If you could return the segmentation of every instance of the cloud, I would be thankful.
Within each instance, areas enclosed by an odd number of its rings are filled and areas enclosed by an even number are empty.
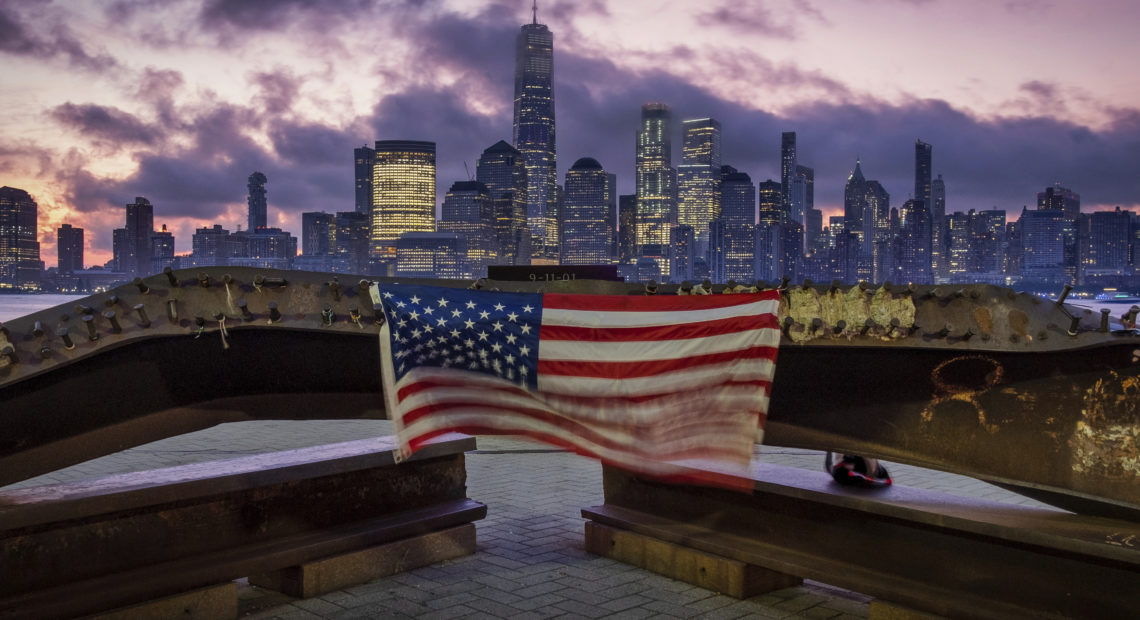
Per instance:
[[[135,116],[116,108],[91,104],[76,104],[69,102],[48,111],[49,115],[56,121],[87,136],[106,141],[118,146],[133,144],[154,144],[162,135],[162,131],[140,120]]]
[[[117,66],[118,62],[106,54],[90,55],[69,28],[62,24],[49,27],[45,37],[32,32],[32,28],[20,18],[10,6],[0,5],[0,52],[20,56],[44,59],[62,57],[75,67],[95,71],[104,71]]]

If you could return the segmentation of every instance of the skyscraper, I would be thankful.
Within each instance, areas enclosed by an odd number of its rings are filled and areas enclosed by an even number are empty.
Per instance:
[[[932,213],[932,146],[917,139],[915,145],[915,180],[914,199],[923,201],[927,213]]]
[[[764,225],[781,224],[789,218],[784,200],[785,194],[781,185],[773,180],[769,179],[757,185],[757,197],[758,201],[757,222]]]
[[[932,282],[930,271],[930,215],[923,200],[912,199],[905,202],[901,214],[901,229],[899,235],[902,252],[900,269],[902,277],[908,281],[921,284],[927,284]]]
[[[1080,195],[1067,188],[1061,187],[1059,182],[1037,194],[1038,210],[1047,210],[1060,214],[1063,230],[1063,262],[1064,270],[1070,281],[1075,279],[1078,260],[1077,220],[1080,214]]]
[[[692,226],[697,246],[707,245],[708,223],[720,216],[721,125],[714,118],[683,120],[682,162],[678,169],[678,224]]]
[[[527,223],[527,171],[522,154],[516,148],[501,140],[485,150],[477,161],[475,178],[486,186],[493,209],[493,231],[497,247],[498,263],[510,265],[529,264],[530,254],[530,233]]]
[[[150,274],[152,253],[151,238],[154,233],[153,217],[154,211],[153,205],[144,197],[136,197],[135,202],[126,205],[125,264],[119,267],[129,276],[145,276]]]
[[[632,264],[636,262],[636,211],[636,194],[628,194],[619,196],[618,211],[617,256],[621,264]]]
[[[375,161],[375,150],[366,145],[354,149],[355,204],[355,212],[367,215],[371,213],[373,193],[372,188],[372,172]]]
[[[401,234],[409,232],[433,232],[435,228],[435,204],[436,146],[435,142],[400,140],[376,141],[376,159],[373,172],[373,206],[370,239],[371,258],[380,264],[381,275],[387,275],[394,265],[397,242]]]
[[[731,279],[741,282],[749,281],[755,277],[755,264],[757,205],[756,187],[746,173],[739,172],[731,166],[722,166],[721,197],[721,219],[714,221],[717,225],[710,227],[710,235],[716,238],[710,239],[709,259],[710,269],[714,274],[714,280],[723,282]]]
[[[533,254],[552,259],[558,250],[556,205],[557,195],[555,111],[553,91],[553,36],[547,25],[537,23],[537,10],[535,6],[531,24],[523,25],[516,40],[513,140],[515,147],[522,154],[527,172],[527,219],[534,241]]]
[[[783,132],[781,136],[781,180],[782,198],[781,202],[788,211],[792,213],[792,181],[796,173],[797,164],[796,133],[792,132]]]
[[[266,188],[267,178],[263,173],[254,171],[248,178],[248,230],[252,232],[260,228],[267,227],[267,207]]]
[[[608,175],[598,161],[589,157],[578,159],[566,174],[565,183],[565,197],[562,219],[560,263],[568,265],[608,264],[612,262],[611,254],[614,234],[611,224]]]
[[[439,232],[457,233],[463,235],[466,240],[465,261],[464,270],[473,277],[483,277],[486,273],[486,266],[491,263],[497,254],[497,244],[495,232],[495,206],[491,199],[487,186],[479,181],[459,181],[452,184],[443,201],[438,229]]]
[[[84,266],[84,229],[73,227],[69,224],[63,224],[57,231],[57,269],[60,274],[68,274],[83,270]]]
[[[166,266],[173,266],[176,254],[175,247],[175,238],[172,232],[168,231],[165,223],[159,231],[154,232],[151,236],[150,240],[151,254],[151,263],[147,273],[160,273]]]
[[[351,273],[366,273],[369,251],[369,232],[371,219],[370,215],[353,211],[336,213],[335,222],[335,254],[340,260],[344,261],[346,270]]]
[[[637,227],[639,255],[655,259],[664,277],[669,274],[668,255],[672,226],[677,224],[676,192],[677,172],[671,165],[671,115],[667,104],[651,103],[642,106],[641,125],[637,135],[636,161]]]
[[[302,212],[302,235],[301,242],[303,255],[307,257],[328,255],[332,252],[335,244],[334,237],[336,229],[333,215],[325,212]]]
[[[37,236],[38,214],[38,206],[34,199],[24,190],[7,186],[0,188],[0,288],[30,290],[38,289],[41,272],[41,266]]]
[[[932,240],[931,252],[932,272],[936,280],[947,278],[947,260],[946,255],[948,251],[948,226],[946,218],[946,189],[941,173],[932,182],[931,196]]]

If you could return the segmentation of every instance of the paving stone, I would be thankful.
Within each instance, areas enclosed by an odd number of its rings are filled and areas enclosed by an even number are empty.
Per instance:
[[[809,581],[800,586],[739,601],[608,559],[594,556],[584,551],[582,508],[603,503],[599,463],[517,437],[478,437],[478,450],[466,456],[468,496],[488,505],[488,518],[477,522],[477,553],[303,601],[286,600],[279,606],[258,610],[252,618],[294,618],[509,617],[529,618],[568,617],[694,617],[726,619],[742,617],[834,617],[843,620],[867,617],[869,597]],[[227,424],[145,445],[13,485],[20,487],[71,481],[128,472],[391,434],[392,422],[385,420],[329,420],[321,421],[260,421]],[[983,497],[1011,504],[1042,507],[1039,503],[973,479],[891,463],[891,473],[898,484],[934,489],[966,497]],[[822,471],[823,452],[760,445],[755,452],[759,461]],[[257,600],[258,592],[249,585],[238,583],[241,600]]]

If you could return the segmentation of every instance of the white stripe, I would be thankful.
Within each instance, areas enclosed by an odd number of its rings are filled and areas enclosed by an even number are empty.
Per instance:
[[[675,435],[655,441],[642,441],[638,438],[624,433],[606,433],[605,437],[614,447],[603,446],[580,436],[566,433],[562,428],[548,422],[492,408],[480,409],[467,409],[443,412],[420,419],[404,428],[409,439],[436,431],[465,426],[480,426],[508,432],[524,432],[541,433],[557,437],[573,445],[584,447],[594,452],[633,454],[639,458],[653,458],[665,460],[684,451],[700,449],[710,453],[721,453],[729,456],[742,445],[747,446],[746,451],[750,453],[753,437],[745,424],[741,424],[739,429],[710,427],[710,432]]]
[[[686,358],[692,356],[745,350],[755,346],[778,347],[781,331],[771,328],[761,328],[728,334],[693,338],[681,338],[673,340],[600,342],[561,340],[544,340],[540,341],[539,356],[541,360],[581,360],[586,361],[599,360],[620,362]]]
[[[774,362],[766,359],[738,360],[725,363],[678,370],[651,376],[617,380],[608,378],[580,377],[538,374],[538,387],[541,392],[566,395],[589,394],[599,396],[643,396],[663,393],[663,388],[672,391],[695,390],[713,388],[727,380],[740,381],[771,381],[774,370]]]
[[[698,392],[682,392],[643,402],[631,402],[570,397],[508,391],[488,391],[486,387],[460,386],[434,387],[413,393],[398,405],[402,413],[431,405],[447,406],[456,405],[492,404],[510,408],[535,408],[551,414],[585,423],[658,424],[668,420],[670,425],[678,423],[671,418],[688,419],[697,424],[701,423],[700,412],[725,411],[731,414],[751,415],[765,408],[768,400],[763,390],[750,386],[730,386],[716,390],[709,394]]]
[[[778,300],[763,300],[750,303],[727,307],[689,310],[645,311],[592,310],[588,309],[573,310],[544,307],[542,313],[542,324],[595,328],[676,325],[722,319],[765,314],[775,314],[778,308]]]

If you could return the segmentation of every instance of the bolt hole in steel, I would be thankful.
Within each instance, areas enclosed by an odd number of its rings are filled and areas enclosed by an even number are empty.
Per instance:
[[[992,358],[981,355],[972,355],[950,359],[940,364],[932,371],[931,378],[937,391],[944,394],[953,394],[967,392],[975,392],[989,389],[1000,383],[1004,374],[1004,369],[1001,364]]]

